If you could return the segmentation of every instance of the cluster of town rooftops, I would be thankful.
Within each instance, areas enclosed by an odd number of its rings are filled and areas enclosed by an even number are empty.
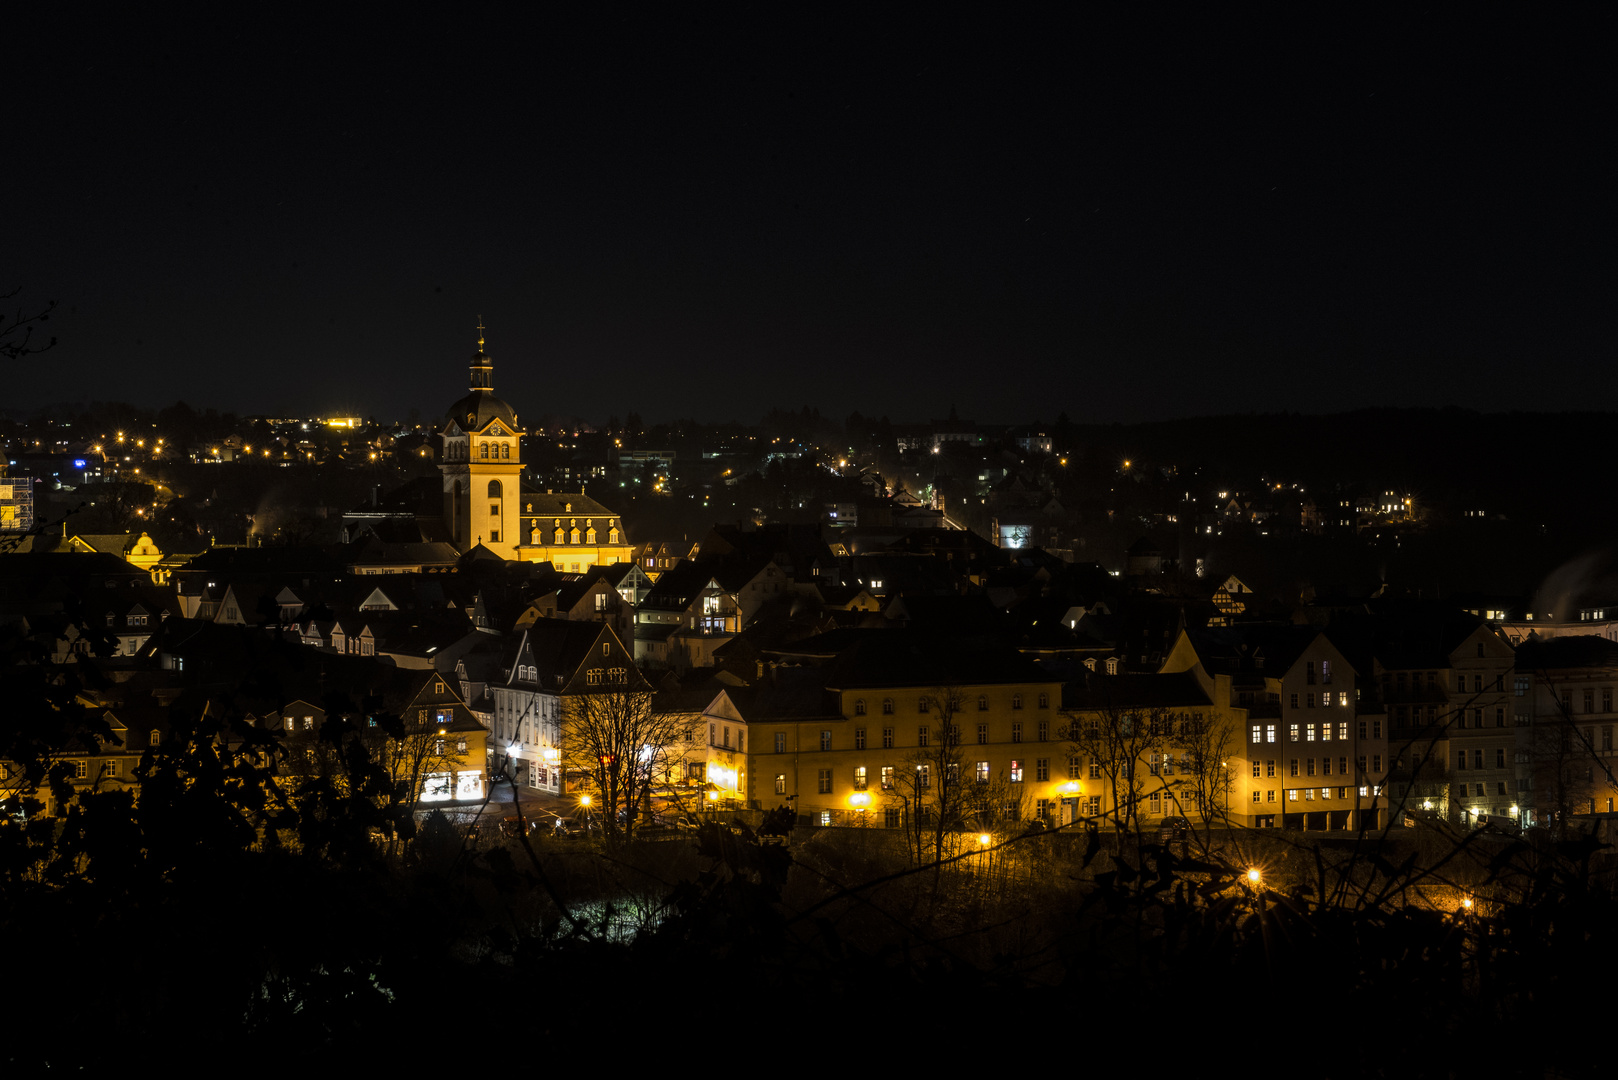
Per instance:
[[[755,810],[788,805],[809,823],[902,825],[913,806],[891,796],[900,774],[938,767],[993,785],[1007,820],[1214,815],[1241,824],[1342,830],[1393,823],[1415,810],[1465,823],[1522,822],[1549,811],[1536,730],[1558,723],[1598,758],[1611,753],[1618,643],[1592,636],[1514,635],[1455,604],[1366,597],[1302,604],[1256,594],[1234,575],[1206,587],[1163,572],[1152,550],[1134,550],[1122,576],[1033,549],[1005,549],[964,529],[912,528],[855,549],[822,525],[719,525],[694,542],[632,544],[621,516],[584,495],[525,490],[518,415],[492,392],[492,365],[480,344],[469,366],[470,390],[445,417],[439,477],[370,501],[345,518],[345,542],[334,547],[214,548],[190,559],[164,560],[145,537],[72,537],[0,553],[0,626],[40,664],[92,663],[107,676],[85,693],[121,736],[119,746],[87,746],[75,765],[84,784],[129,783],[142,750],[163,740],[173,708],[237,716],[310,740],[332,712],[400,715],[431,731],[442,759],[426,794],[449,803],[482,800],[491,774],[561,799],[569,795],[563,701],[616,688],[652,694],[653,710],[680,717],[681,745],[667,782],[696,786],[716,805]],[[1080,733],[1132,722],[1149,723],[1160,737],[1127,743],[1137,762]],[[1556,812],[1612,810],[1607,783],[1588,782],[1571,802],[1560,785]],[[1220,781],[1210,788],[1206,753],[1185,746],[1187,731],[1220,730]],[[942,740],[949,762],[930,759]]]
[[[837,552],[816,527],[720,527],[654,568],[633,560],[572,572],[469,550],[450,573],[357,573],[339,551],[292,548],[213,549],[155,583],[152,571],[106,551],[0,554],[0,623],[44,665],[92,662],[103,677],[84,692],[120,735],[121,745],[87,746],[75,763],[83,784],[131,784],[141,752],[165,738],[173,709],[241,717],[310,740],[332,712],[397,715],[430,727],[446,756],[427,796],[453,803],[481,801],[496,772],[537,793],[566,799],[564,701],[617,686],[646,691],[658,712],[679,714],[678,783],[694,786],[720,806],[760,810],[789,805],[808,823],[900,825],[903,808],[883,803],[897,770],[917,768],[942,738],[952,742],[963,775],[996,783],[1006,817],[1065,822],[1114,815],[1125,797],[1142,818],[1201,815],[1190,797],[1193,762],[1176,725],[1191,717],[1225,729],[1220,815],[1242,825],[1334,829],[1387,825],[1416,811],[1470,824],[1531,821],[1549,798],[1535,731],[1560,723],[1598,760],[1611,754],[1618,643],[1587,635],[1512,640],[1494,624],[1443,602],[1376,599],[1282,610],[1229,579],[1210,595],[1178,595],[1146,578],[1113,578],[1097,568],[1004,551],[957,530],[909,537],[906,549],[856,556]],[[1075,736],[1074,724],[1123,716],[1162,724],[1122,793],[1100,746]],[[1608,784],[1594,781],[1576,793],[1574,812],[1609,811]]]

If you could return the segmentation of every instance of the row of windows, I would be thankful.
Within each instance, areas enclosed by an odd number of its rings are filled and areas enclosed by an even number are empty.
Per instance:
[[[1334,702],[1332,692],[1326,691],[1319,694],[1318,706],[1322,708],[1330,708]],[[1312,709],[1317,707],[1317,697],[1316,692],[1307,692],[1302,696],[1305,703],[1304,707]],[[1346,691],[1339,691],[1337,695],[1337,706],[1342,707],[1348,706],[1348,695]],[[1290,708],[1297,709],[1300,705],[1300,695],[1296,693],[1290,693]]]
[[[556,527],[553,533],[553,541],[554,545],[580,544],[595,545],[598,541],[597,531],[593,529],[586,529],[583,534],[576,528],[568,532]],[[535,527],[530,530],[530,542],[536,546],[542,542],[542,531]],[[619,544],[618,530],[614,529],[609,532],[608,544]],[[497,510],[491,508],[491,515],[497,514]]]
[[[602,685],[604,681],[608,684],[622,684],[627,680],[627,668],[615,667],[610,669],[592,668],[586,671],[586,684],[591,685]],[[604,647],[605,652],[611,647]]]
[[[1336,723],[1292,723],[1288,725],[1288,741],[1294,743],[1301,741],[1314,742],[1318,739],[1323,742],[1333,741],[1334,733],[1337,740],[1346,742],[1349,738],[1349,721],[1341,721]],[[1277,724],[1260,725],[1255,724],[1250,727],[1251,743],[1256,744],[1277,742]],[[1362,720],[1359,724],[1359,738],[1366,739],[1366,724]],[[1376,739],[1381,737],[1381,723],[1375,721]]]
[[[1285,789],[1284,799],[1289,802],[1306,801],[1327,801],[1348,799],[1350,790],[1357,790],[1358,796],[1364,798],[1380,796],[1382,792],[1381,785],[1363,785],[1355,789],[1347,786],[1293,789]],[[1252,803],[1273,803],[1277,801],[1277,793],[1275,789],[1261,790],[1255,789],[1252,793]]]
[[[1425,706],[1425,714],[1422,706],[1400,706],[1391,708],[1392,721],[1399,726],[1422,724],[1424,715],[1426,724],[1437,724],[1440,717],[1438,706]],[[1451,721],[1457,729],[1480,729],[1486,727],[1486,709],[1474,708],[1469,711],[1458,707],[1451,715]],[[1494,710],[1494,727],[1507,727],[1505,706],[1496,706]]]
[[[854,730],[853,749],[864,750],[867,746],[867,728],[857,726]],[[833,750],[833,729],[822,729],[819,733],[819,749],[823,751]],[[881,728],[881,746],[887,750],[895,746],[895,729],[890,726]],[[1042,720],[1037,722],[1035,732],[1037,741],[1044,742],[1050,739],[1050,721]],[[957,726],[946,726],[940,729],[951,745],[959,745],[961,728]],[[991,742],[989,724],[977,724],[976,729],[976,740],[978,744],[987,744]],[[788,753],[787,733],[777,732],[774,737],[775,753]],[[918,726],[916,746],[925,747],[930,745],[930,727]],[[1021,722],[1012,722],[1010,737],[1012,743],[1023,742],[1024,730]]]
[[[918,699],[916,708],[919,713],[928,714],[936,700],[925,696]],[[895,701],[889,697],[880,702],[883,715],[891,715],[895,713]],[[856,699],[854,703],[854,715],[867,715],[867,704],[864,699]],[[1024,696],[1020,693],[1012,694],[1011,709],[1020,710],[1024,708]],[[1042,692],[1037,695],[1038,708],[1045,709],[1050,707],[1049,693]],[[977,700],[978,711],[989,711],[990,701],[988,695],[980,695]]]
[[[1472,785],[1472,790],[1476,793],[1471,797],[1482,798],[1489,797],[1487,790],[1487,783],[1479,782]],[[1469,785],[1463,782],[1455,785],[1455,794],[1458,799],[1464,799],[1468,798]],[[1508,794],[1506,781],[1497,781],[1495,796],[1504,796]],[[1612,799],[1608,799],[1610,812]]]
[[[855,792],[868,790],[868,768],[862,765],[852,768],[852,785]],[[1007,775],[1009,782],[1020,783],[1025,780],[1026,760],[1012,759]],[[832,792],[833,772],[832,768],[820,768],[817,776],[819,793],[827,794]],[[895,783],[895,766],[881,766],[879,770],[880,787],[885,791],[893,790]],[[1034,761],[1035,781],[1046,781],[1050,780],[1050,758],[1041,758]],[[988,761],[974,762],[974,775],[976,782],[986,784],[991,778],[991,767]],[[930,788],[931,766],[924,764],[915,767],[917,788]],[[776,794],[786,794],[786,774],[776,774]],[[953,781],[957,774],[959,766],[951,763],[948,780]]]
[[[1332,681],[1331,661],[1327,660],[1318,661],[1318,681],[1325,685],[1330,685]],[[1317,661],[1310,660],[1306,662],[1306,684],[1313,685],[1317,684]]]
[[[1419,671],[1409,672],[1400,671],[1391,673],[1384,672],[1380,678],[1384,692],[1404,693],[1408,689],[1412,692],[1422,689],[1424,673]],[[1425,676],[1425,688],[1431,690],[1441,689],[1438,671],[1426,671]],[[1482,673],[1473,673],[1471,681],[1472,692],[1484,692],[1486,676]],[[1467,692],[1467,673],[1455,672],[1456,692],[1461,693]],[[1504,691],[1504,674],[1493,676],[1492,689],[1496,691]],[[1519,693],[1526,689],[1526,679],[1520,677],[1517,681]]]
[[[729,725],[723,726],[722,744],[719,740],[720,736],[716,733],[719,725],[709,723],[708,746],[721,746],[727,749],[731,747],[731,729]],[[745,752],[745,733],[744,729],[737,729],[736,734],[736,749],[741,752]],[[690,741],[690,733],[687,734],[688,741]]]
[[[1474,748],[1471,753],[1471,768],[1476,769],[1485,769],[1485,750],[1481,748]],[[1494,768],[1503,768],[1507,767],[1506,756],[1506,749],[1497,747],[1494,752]],[[1468,769],[1468,750],[1456,750],[1456,769],[1461,770]]]
[[[1584,689],[1582,693],[1583,712],[1587,714],[1596,712],[1596,691],[1592,689]],[[1613,712],[1613,688],[1602,688],[1600,692],[1601,696],[1601,705],[1600,712],[1607,713]],[[1572,713],[1572,690],[1563,690],[1560,696],[1564,713]]]

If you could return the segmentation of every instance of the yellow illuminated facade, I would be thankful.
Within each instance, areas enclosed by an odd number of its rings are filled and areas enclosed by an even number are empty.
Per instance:
[[[492,359],[484,352],[481,326],[478,347],[469,364],[469,393],[449,408],[443,433],[443,451],[439,466],[443,479],[444,518],[450,528],[451,540],[462,552],[480,544],[506,559],[516,559],[520,535],[518,507],[521,499],[521,432],[515,412],[492,391]]]
[[[523,497],[520,519],[522,534],[514,557],[523,561],[551,563],[560,572],[582,572],[596,565],[609,565],[634,561],[634,552],[625,535],[622,519],[613,511],[581,493],[547,494],[527,493]]]

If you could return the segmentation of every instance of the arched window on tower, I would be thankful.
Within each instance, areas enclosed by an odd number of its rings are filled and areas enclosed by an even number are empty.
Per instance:
[[[502,442],[500,445],[500,455],[503,460],[510,460],[510,442]]]
[[[492,499],[500,498],[502,493],[502,486],[500,481],[496,480],[491,480],[488,485],[488,497]]]
[[[489,444],[486,442],[480,442],[480,458],[486,460],[489,456]]]

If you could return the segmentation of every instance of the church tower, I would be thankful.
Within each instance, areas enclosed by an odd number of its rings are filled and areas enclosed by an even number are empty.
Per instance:
[[[480,543],[505,559],[515,559],[519,535],[522,467],[520,453],[522,431],[512,407],[492,393],[492,360],[484,351],[483,326],[479,325],[478,348],[469,362],[469,393],[449,408],[443,432],[443,449],[439,466],[443,479],[444,519],[448,524],[453,544],[464,552]]]

